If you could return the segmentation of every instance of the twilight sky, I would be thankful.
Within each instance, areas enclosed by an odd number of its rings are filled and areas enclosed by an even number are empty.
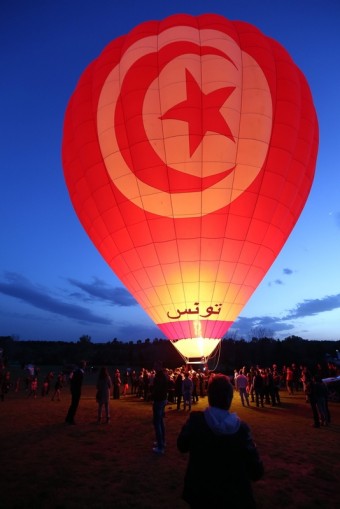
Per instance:
[[[61,144],[65,109],[80,76],[91,61],[96,58],[110,41],[126,33],[139,23],[179,13],[193,14],[218,13],[230,19],[249,22],[282,44],[305,75],[310,86],[319,120],[320,142],[315,178],[309,198],[297,224],[278,257],[230,331],[233,336],[248,338],[251,329],[259,327],[278,339],[293,335],[319,340],[340,340],[340,169],[338,152],[340,144],[340,103],[339,98],[340,76],[340,3],[336,0],[280,0],[276,1],[176,0],[2,0],[0,7],[0,46],[1,68],[0,93],[1,215],[0,246],[0,336],[12,335],[19,339],[76,341],[84,334],[91,336],[93,342],[106,342],[116,338],[123,341],[162,337],[161,333],[122,285],[101,257],[83,229],[72,207],[64,180],[61,159]]]

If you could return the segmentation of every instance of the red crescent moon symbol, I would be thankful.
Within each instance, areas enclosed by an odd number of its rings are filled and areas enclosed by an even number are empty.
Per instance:
[[[202,178],[175,170],[166,164],[155,152],[148,140],[144,126],[141,111],[145,95],[150,85],[169,62],[180,55],[189,53],[201,56],[212,54],[227,59],[236,67],[233,61],[218,49],[210,47],[200,47],[195,44],[187,42],[176,42],[163,48],[158,52],[147,54],[134,63],[128,71],[122,84],[121,91],[117,104],[115,118],[116,134],[119,147],[126,163],[137,178],[146,183],[165,192],[177,193],[202,191],[223,180],[234,168],[228,168],[223,172]],[[128,139],[130,149],[128,158],[124,156]],[[135,86],[137,82],[139,86],[137,91]],[[143,73],[139,72],[142,66]],[[133,95],[129,92],[133,89]]]
[[[196,44],[187,38],[177,43],[178,28],[168,30],[160,42],[155,35],[137,40],[122,53],[102,85],[97,106],[97,133],[101,152],[107,172],[114,187],[129,201],[143,210],[160,216],[172,218],[200,217],[223,208],[243,194],[259,174],[267,155],[271,134],[273,115],[269,84],[263,71],[254,58],[239,47],[236,41],[217,30],[202,30]],[[213,128],[206,137],[205,129],[212,124],[199,122],[197,135],[193,131],[194,122],[192,116],[188,125],[178,119],[163,119],[164,114],[187,99],[186,69],[191,72],[205,100],[224,97],[214,92],[232,87],[236,90],[223,105],[222,116],[230,127],[231,137]],[[190,152],[192,136],[200,138],[200,151]],[[214,112],[221,109],[210,103]]]

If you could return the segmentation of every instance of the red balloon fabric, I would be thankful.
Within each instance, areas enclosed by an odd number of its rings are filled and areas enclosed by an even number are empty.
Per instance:
[[[304,76],[283,47],[250,24],[228,20],[218,15],[176,15],[163,20],[143,23],[126,35],[112,41],[82,75],[68,105],[65,117],[62,152],[65,179],[74,208],[84,228],[108,264],[166,337],[170,339],[186,361],[210,356],[244,307],[279,253],[296,223],[308,197],[314,176],[318,146],[318,122],[310,90]]]

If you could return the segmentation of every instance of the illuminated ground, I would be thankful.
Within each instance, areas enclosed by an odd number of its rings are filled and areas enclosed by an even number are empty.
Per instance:
[[[151,420],[151,404],[131,396],[118,400],[111,400],[112,425],[97,425],[94,380],[87,379],[78,413],[76,426],[65,426],[64,420],[70,399],[67,387],[62,390],[62,402],[51,401],[50,397],[30,399],[23,389],[16,393],[11,391],[0,405],[0,434],[2,459],[0,507],[8,509],[79,509],[134,509],[183,509],[187,506],[180,499],[182,481],[187,459],[177,451],[175,444],[178,432],[186,417],[184,411],[177,412],[174,405],[168,406],[166,412],[167,450],[163,457],[154,456],[151,450],[154,438]],[[330,403],[332,422],[328,428],[313,429],[310,405],[306,404],[302,393],[290,397],[282,390],[282,407],[242,408],[236,392],[232,408],[250,424],[266,467],[266,477],[253,487],[261,509],[283,508],[298,509],[335,509],[339,507],[339,488],[340,403]],[[205,408],[207,402],[204,398],[194,408]]]

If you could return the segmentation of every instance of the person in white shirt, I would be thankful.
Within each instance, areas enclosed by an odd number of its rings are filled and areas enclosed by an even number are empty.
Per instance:
[[[246,375],[244,374],[243,370],[240,370],[239,374],[236,376],[235,381],[235,389],[239,392],[241,400],[243,406],[245,406],[245,402],[249,407],[250,405],[249,400],[249,396],[247,390],[248,383],[248,379]]]

